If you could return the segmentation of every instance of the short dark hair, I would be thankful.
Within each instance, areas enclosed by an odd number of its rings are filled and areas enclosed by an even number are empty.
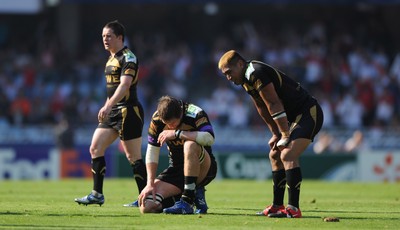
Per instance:
[[[157,109],[158,114],[163,121],[169,121],[173,119],[177,119],[181,118],[182,112],[182,103],[179,99],[178,101],[177,99],[167,95],[168,96],[162,96],[159,100],[158,104]]]
[[[219,61],[218,66],[219,69],[221,69],[225,66],[226,66],[230,65],[235,64],[240,60],[245,61],[245,59],[235,50],[232,50],[228,51],[224,54],[222,56]]]
[[[125,29],[124,25],[117,20],[113,20],[115,21],[108,22],[104,27],[105,28],[109,28],[113,30],[114,34],[118,37],[118,36],[122,36],[122,41],[124,41],[125,35]]]

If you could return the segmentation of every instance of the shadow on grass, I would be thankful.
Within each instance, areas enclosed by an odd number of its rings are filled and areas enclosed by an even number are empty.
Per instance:
[[[103,227],[95,226],[91,227],[89,226],[81,227],[83,226],[64,225],[56,225],[58,226],[50,225],[45,225],[21,224],[0,224],[0,227],[9,228],[9,229],[14,228],[29,229],[33,228],[44,229],[109,229],[109,227]]]
[[[354,211],[350,210],[346,211],[340,210],[333,211],[335,210],[305,210],[308,212],[315,212],[334,213],[346,213],[357,214],[355,213],[364,214],[384,214],[388,213],[393,214],[400,214],[400,212],[395,212],[390,210],[386,211]]]
[[[363,212],[363,211],[343,211],[321,210],[302,210],[303,214],[302,218],[313,219],[322,219],[323,217],[332,216],[338,217],[339,219],[358,220],[370,220],[374,219],[379,220],[397,220],[400,218],[397,216],[393,216],[393,214],[400,214],[400,212],[386,212],[367,211]],[[255,214],[262,210],[256,209],[233,208],[229,210],[242,211],[242,213],[226,213],[210,212],[205,215],[224,216],[258,216],[268,218],[264,216]],[[380,216],[372,217],[370,215],[379,214],[385,214],[390,213],[391,216],[385,217]],[[353,214],[351,215],[357,214],[368,215],[368,217],[358,216],[344,216],[347,214]],[[306,213],[317,213],[322,216],[310,216]],[[247,212],[255,212],[253,214]],[[226,209],[222,209],[226,211]],[[213,209],[218,210],[219,209]]]
[[[19,212],[15,212],[7,211],[5,212],[0,212],[0,216],[4,216],[11,215],[9,216],[16,215],[23,215],[42,216],[46,216],[53,217],[51,216],[60,217],[75,217],[73,216],[80,217],[86,216],[89,217],[108,217],[106,218],[113,217],[123,217],[121,218],[130,217],[128,218],[135,217],[139,217],[128,213],[126,214],[101,214],[81,213],[67,213],[69,214],[61,213],[39,213],[31,211]]]

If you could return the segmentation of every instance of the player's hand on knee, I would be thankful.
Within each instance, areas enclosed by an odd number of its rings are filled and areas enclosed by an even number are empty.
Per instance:
[[[287,147],[289,146],[291,139],[290,141],[290,137],[282,137],[277,143],[277,147],[281,150],[282,150]]]

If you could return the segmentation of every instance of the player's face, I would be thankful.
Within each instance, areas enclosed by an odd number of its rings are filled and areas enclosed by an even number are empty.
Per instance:
[[[112,53],[116,53],[120,49],[122,38],[122,36],[116,36],[111,28],[110,28],[104,27],[106,28],[103,28],[102,36],[103,44],[106,50],[110,51]]]
[[[163,121],[163,122],[167,127],[168,129],[173,130],[177,129],[180,124],[181,120],[180,118],[175,118],[177,119],[172,119],[167,121]]]
[[[240,61],[235,64],[227,65],[223,67],[222,68],[221,70],[228,80],[232,82],[236,85],[242,85],[243,83],[243,75],[242,71],[243,67]]]

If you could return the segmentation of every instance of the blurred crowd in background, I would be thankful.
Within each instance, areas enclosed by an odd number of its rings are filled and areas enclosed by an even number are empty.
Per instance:
[[[321,136],[325,135],[326,130],[341,128],[356,130],[365,128],[379,130],[399,127],[400,109],[400,51],[393,50],[388,41],[386,26],[378,19],[372,18],[359,24],[349,23],[345,21],[329,22],[317,20],[301,26],[286,24],[282,26],[263,21],[236,20],[227,25],[216,34],[208,34],[212,39],[205,41],[179,39],[178,30],[167,33],[145,33],[128,26],[126,43],[139,58],[139,78],[138,93],[146,113],[146,122],[150,119],[158,99],[162,95],[168,94],[197,104],[206,110],[215,126],[242,129],[266,129],[258,115],[250,99],[243,90],[227,82],[218,71],[217,64],[220,56],[229,49],[236,49],[246,58],[260,60],[278,68],[301,83],[321,103],[324,113],[324,129]],[[91,31],[99,35],[74,56],[69,56],[67,50],[58,41],[56,34],[49,33],[46,29],[46,24],[39,24],[34,35],[28,38],[7,37],[5,28],[0,28],[0,88],[0,127],[22,127],[32,125],[55,125],[65,118],[78,127],[97,123],[97,113],[106,100],[104,68],[108,55],[102,44],[100,31]],[[130,21],[120,21],[127,26]]]

